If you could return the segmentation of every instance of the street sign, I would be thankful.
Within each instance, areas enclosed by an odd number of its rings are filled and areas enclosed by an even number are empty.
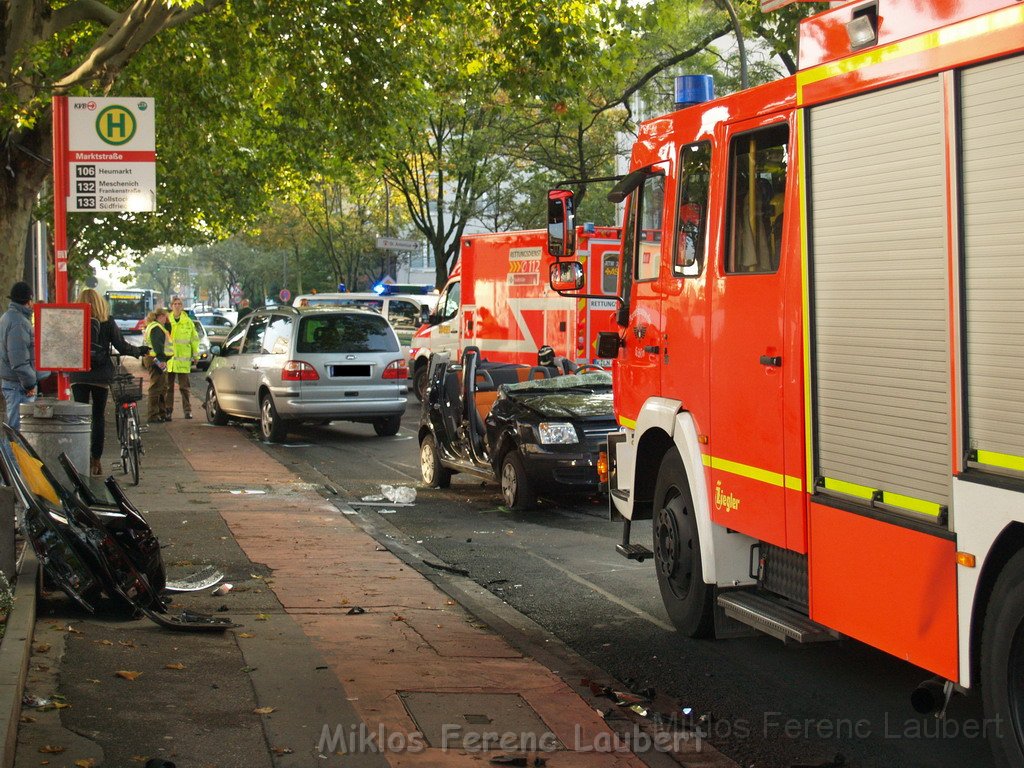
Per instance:
[[[421,241],[382,237],[376,237],[376,248],[383,250],[406,251],[413,251],[421,249]]]
[[[153,98],[69,97],[67,101],[68,126],[67,143],[68,183],[67,211],[72,212],[156,211],[155,128],[154,102]]]
[[[287,304],[291,299],[292,295],[290,290],[285,288],[280,290],[279,294],[279,298],[282,303]]]

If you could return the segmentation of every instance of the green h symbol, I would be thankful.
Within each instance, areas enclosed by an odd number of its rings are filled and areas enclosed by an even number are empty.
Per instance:
[[[105,143],[116,146],[125,144],[131,140],[136,132],[137,126],[135,118],[129,109],[118,105],[113,105],[105,109],[97,116],[95,125],[98,136]]]
[[[116,114],[108,112],[105,116],[106,123],[104,133],[112,140],[123,140],[127,131],[127,120],[126,113],[122,111]]]

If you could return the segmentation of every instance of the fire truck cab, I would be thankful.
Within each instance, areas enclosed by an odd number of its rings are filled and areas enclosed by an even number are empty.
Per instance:
[[[1024,766],[1024,311],[1024,3],[1007,0],[919,3],[911,0],[845,3],[801,22],[799,71],[792,77],[686,107],[641,125],[628,173],[611,195],[627,204],[622,240],[620,327],[601,339],[605,354],[614,355],[616,416],[624,432],[609,438],[610,502],[625,524],[620,553],[635,559],[653,558],[664,603],[676,627],[693,636],[710,636],[726,616],[786,639],[811,643],[845,634],[914,663],[940,678],[914,692],[920,710],[943,709],[950,693],[981,685],[986,715],[1010,724],[1013,734],[991,739],[999,766]],[[566,257],[572,222],[571,195],[555,190],[549,197],[551,251]],[[562,260],[551,268],[552,286],[565,292],[583,287],[582,270]],[[630,541],[630,521],[654,518],[651,547]]]

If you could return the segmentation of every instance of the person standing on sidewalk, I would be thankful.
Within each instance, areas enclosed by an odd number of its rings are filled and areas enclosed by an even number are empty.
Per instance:
[[[159,307],[147,315],[147,324],[144,333],[144,346],[149,347],[149,353],[143,360],[143,366],[148,369],[150,376],[147,405],[147,423],[152,424],[167,421],[165,399],[168,378],[167,365],[173,354],[173,348],[168,327],[168,311],[163,307]]]
[[[199,349],[199,337],[192,320],[183,310],[183,300],[176,296],[171,303],[171,314],[169,319],[171,341],[175,351],[167,366],[168,380],[165,401],[166,408],[165,417],[167,421],[171,421],[174,399],[174,384],[178,384],[185,419],[192,419],[189,374],[198,359]]]
[[[125,341],[114,319],[110,317],[108,305],[103,297],[95,290],[87,288],[79,293],[78,302],[89,305],[91,314],[90,324],[91,328],[90,370],[75,372],[70,375],[72,395],[77,403],[91,403],[90,474],[96,476],[102,475],[102,457],[105,434],[105,411],[110,385],[114,378],[115,368],[110,355],[111,344],[122,355],[141,357],[149,351],[146,346],[137,347]]]
[[[5,399],[7,424],[20,431],[20,404],[35,401],[39,375],[34,367],[33,356],[34,350],[31,303],[33,295],[31,287],[25,282],[17,282],[11,287],[9,308],[0,320],[0,377],[2,381],[0,388]]]

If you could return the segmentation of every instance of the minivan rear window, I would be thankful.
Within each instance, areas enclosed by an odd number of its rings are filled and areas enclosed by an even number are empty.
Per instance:
[[[399,347],[397,338],[384,318],[368,314],[320,314],[301,318],[297,346],[297,353],[347,353],[370,352],[399,352]]]

